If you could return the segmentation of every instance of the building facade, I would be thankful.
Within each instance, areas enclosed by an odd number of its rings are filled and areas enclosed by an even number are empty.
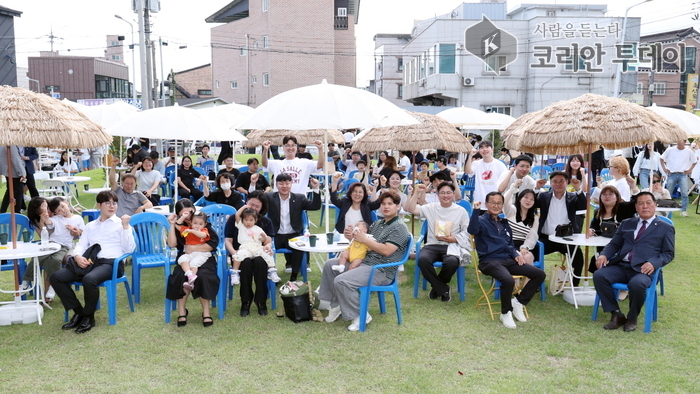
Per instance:
[[[21,12],[0,6],[0,85],[6,85],[14,87],[18,87],[16,60],[14,22],[14,17],[21,17]]]
[[[256,107],[271,97],[290,89],[320,83],[324,78],[330,83],[355,87],[356,80],[354,25],[357,21],[359,0],[310,0],[298,1],[276,0],[235,0],[205,20],[210,23],[225,23],[211,29],[212,63],[212,95],[229,101]]]
[[[654,50],[650,53],[660,59],[651,64],[638,63],[638,69],[639,75],[637,83],[637,94],[643,96],[645,105],[655,104],[659,106],[682,107],[688,109],[693,109],[697,107],[697,90],[688,96],[688,82],[694,73],[697,80],[697,65],[700,60],[700,53],[696,50],[700,45],[700,33],[691,27],[686,29],[664,32],[640,37],[640,46],[648,46]],[[650,90],[650,85],[654,86]]]
[[[124,36],[112,35],[107,35],[106,39],[105,60],[121,63],[124,64],[124,48],[123,44],[124,40]]]
[[[206,64],[204,65],[181,71],[175,73],[175,78],[176,88],[174,94],[176,100],[186,98],[212,98],[212,69],[211,64]],[[168,80],[172,81],[171,76],[168,76]]]
[[[61,99],[65,98],[75,101],[81,99],[131,98],[132,94],[130,88],[128,67],[123,64],[105,60],[101,58],[73,56],[59,56],[56,53],[52,56],[28,57],[28,77],[37,81],[40,88],[39,92],[51,94]],[[51,53],[41,53],[43,55]]]
[[[464,106],[516,116],[541,109],[556,101],[574,98],[586,93],[613,95],[617,61],[616,45],[619,41],[623,18],[605,17],[606,5],[548,5],[524,4],[508,13],[504,2],[494,3],[464,3],[450,13],[415,23],[410,40],[403,48],[403,99],[409,104],[421,106]],[[481,39],[479,31],[487,21],[482,20],[484,14],[503,37],[510,34],[517,42],[483,61],[481,57],[469,52],[469,41]],[[627,18],[626,42],[637,42],[639,37],[640,18]],[[628,72],[621,75],[622,93],[636,93],[636,72]]]
[[[378,34],[374,36],[375,46],[374,54],[375,66],[375,76],[374,80],[370,82],[371,91],[376,94],[383,97],[397,105],[404,105],[407,103],[403,99],[403,72],[404,68],[403,59],[403,48],[411,39],[411,34]]]

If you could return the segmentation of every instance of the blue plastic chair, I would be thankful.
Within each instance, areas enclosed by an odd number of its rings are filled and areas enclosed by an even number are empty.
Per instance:
[[[377,269],[392,267],[397,267],[406,263],[410,254],[411,246],[413,242],[413,236],[409,236],[405,252],[400,261],[372,266],[368,281],[368,286],[359,287],[360,297],[360,309],[359,313],[360,321],[359,331],[365,332],[367,323],[366,318],[368,312],[371,292],[377,292],[381,314],[386,314],[385,292],[390,292],[393,294],[396,308],[398,324],[402,324],[402,316],[400,300],[398,276],[398,269],[391,283],[386,285],[372,285],[374,276]]]
[[[416,258],[416,264],[414,274],[414,298],[418,298],[419,285],[421,282],[422,273],[418,265],[418,258],[423,243],[427,235],[427,220],[423,222],[420,235],[416,242],[415,252]],[[466,271],[465,267],[460,265],[457,269],[457,285],[460,296],[460,301],[464,301],[466,297],[465,281],[466,277]],[[442,268],[442,261],[437,261],[432,264],[436,268]],[[427,290],[427,280],[423,277],[422,284],[423,290]]]
[[[531,175],[535,180],[544,179],[548,179],[550,175],[553,171],[552,167],[548,166],[536,166],[531,169]]]
[[[210,171],[216,173],[218,173],[218,166],[216,161],[214,160],[208,160],[203,163],[201,168],[205,171],[201,173],[207,176]]]
[[[170,252],[171,248],[167,246],[167,236],[170,229],[170,224],[164,215],[155,213],[145,212],[133,216],[130,223],[134,230],[134,234],[136,245],[132,258],[133,267],[132,268],[132,292],[136,303],[140,303],[141,269],[152,268],[165,267],[168,260],[170,260]],[[168,269],[165,274],[165,284],[167,292],[167,280],[170,273]]]
[[[243,166],[239,168],[238,167],[239,173],[244,174],[242,173],[247,172],[249,171],[249,167],[246,165],[247,166]]]
[[[25,231],[33,231],[30,225],[29,219],[25,215],[19,214],[15,214],[16,228],[16,238],[19,242],[22,238],[22,233]],[[12,240],[11,237],[11,213],[2,213],[0,216],[0,233],[8,233],[8,245],[11,245]],[[26,269],[26,263],[24,259],[20,259],[17,261],[18,267],[18,278],[22,278]],[[0,272],[14,270],[14,260],[7,260],[5,264],[0,265]]]
[[[611,175],[610,174],[609,168],[604,168],[600,173],[600,177],[606,182],[611,180],[613,179]]]
[[[659,273],[660,294],[661,296],[665,295],[665,290],[663,273]],[[671,216],[667,217],[660,215],[656,215],[659,219],[673,226],[674,226],[674,224],[670,217]]]
[[[225,230],[226,224],[230,216],[235,215],[236,210],[233,206],[219,204],[205,206],[201,211],[208,215],[208,221],[216,233],[219,237],[219,244],[216,251],[218,264],[217,265],[220,284],[216,301],[212,299],[212,306],[217,308],[217,300],[219,304],[218,309],[219,319],[223,319],[227,305],[226,300],[226,293],[228,289],[229,281],[229,271],[226,256],[227,252],[225,248]]]
[[[464,184],[459,187],[462,193],[463,197],[467,197],[471,202],[473,199],[473,194],[475,190],[475,175],[469,176],[465,174],[462,177]]]
[[[566,164],[564,163],[556,163],[551,166],[553,171],[564,171],[566,166]]]
[[[108,303],[108,307],[109,325],[115,325],[117,321],[116,319],[117,307],[117,284],[122,283],[124,284],[131,312],[134,312],[134,304],[131,291],[129,285],[128,279],[124,273],[121,277],[117,277],[119,262],[123,261],[132,254],[125,254],[114,260],[113,267],[112,279],[106,280],[98,286],[106,288]],[[68,311],[64,311],[64,321],[68,322]],[[78,286],[83,284],[80,282],[73,282],[72,285]],[[98,302],[98,310],[100,304]]]
[[[652,321],[658,321],[658,295],[655,287],[659,284],[662,273],[662,268],[658,268],[655,272],[652,278],[652,284],[646,291],[646,297],[644,307],[645,311],[644,328],[644,332],[647,333],[651,332]],[[597,320],[598,311],[600,304],[600,298],[596,293],[592,315],[592,321]],[[619,283],[614,283],[612,286],[615,292],[616,298],[619,294],[619,291],[623,290],[625,291],[629,291],[627,284]]]

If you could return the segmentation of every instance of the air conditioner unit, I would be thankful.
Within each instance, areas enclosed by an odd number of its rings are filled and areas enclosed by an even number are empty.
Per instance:
[[[474,78],[470,77],[464,77],[463,80],[463,86],[474,86]]]

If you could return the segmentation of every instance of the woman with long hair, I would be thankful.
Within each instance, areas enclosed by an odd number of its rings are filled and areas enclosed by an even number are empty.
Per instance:
[[[388,179],[388,176],[394,172],[399,172],[398,165],[396,159],[392,156],[387,156],[382,169],[379,174],[379,176],[380,180],[382,176]]]
[[[635,213],[634,202],[624,202],[620,193],[616,187],[611,185],[607,185],[602,188],[600,194],[600,204],[598,209],[594,212],[594,216],[589,229],[589,236],[598,236],[602,235],[601,227],[603,226],[603,223],[612,223],[619,225],[625,219],[634,217]],[[594,272],[597,268],[595,262],[597,256],[593,256],[589,268],[589,272]],[[599,247],[598,252],[602,251],[603,247]]]
[[[521,253],[527,264],[533,264],[535,256],[538,252],[537,248],[539,219],[536,213],[537,208],[536,203],[537,197],[533,189],[525,189],[515,194],[523,180],[516,180],[506,191],[503,195],[504,201],[503,212],[509,222],[512,232],[513,242],[515,246]]]
[[[339,209],[339,213],[335,228],[339,233],[343,233],[347,227],[354,227],[357,222],[364,221],[370,226],[373,222],[371,214],[372,210],[378,209],[380,204],[376,201],[370,202],[368,198],[368,192],[366,186],[360,182],[351,184],[343,198],[338,198],[337,192],[343,177],[339,174],[335,174],[331,186],[331,195],[330,193],[331,202]]]
[[[643,152],[638,155],[633,168],[633,175],[638,177],[642,189],[648,189],[651,174],[657,172],[661,173],[662,170],[660,162],[660,153],[654,150],[654,143],[649,143],[644,146]]]
[[[584,166],[584,159],[582,155],[578,154],[575,154],[568,157],[567,163],[564,170],[570,176],[570,180],[576,178],[582,182],[582,190],[587,192],[589,187],[589,181],[587,181],[587,172]],[[574,188],[570,183],[566,190],[573,192]]]
[[[388,153],[385,151],[381,151],[378,156],[378,160],[372,171],[372,175],[371,175],[373,179],[377,179],[380,177],[380,173],[383,169],[384,168],[387,157],[389,157]]]
[[[630,170],[628,161],[623,156],[617,156],[609,159],[609,167],[610,175],[614,178],[607,182],[602,182],[602,179],[598,179],[598,183],[601,187],[608,186],[614,186],[619,193],[623,201],[630,201],[632,193],[627,178]],[[598,202],[600,193],[597,190],[592,196],[593,202]]]
[[[160,205],[160,196],[156,192],[162,179],[162,176],[160,172],[154,170],[154,165],[153,161],[149,156],[133,167],[130,173],[137,178],[137,190],[145,195],[151,202],[155,206]]]
[[[70,160],[69,153],[68,151],[62,151],[60,159],[58,163],[55,167],[55,169],[67,175],[78,173],[78,168],[76,163],[74,160]]]
[[[200,182],[207,182],[208,180],[206,176],[200,173],[192,167],[192,161],[190,156],[184,156],[182,159],[180,168],[177,169],[177,176],[178,194],[183,198],[189,198],[195,202],[203,196],[203,192],[198,189],[194,184],[197,179]]]

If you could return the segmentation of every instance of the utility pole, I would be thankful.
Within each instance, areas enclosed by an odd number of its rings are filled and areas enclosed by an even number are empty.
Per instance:
[[[139,32],[139,48],[141,64],[142,65],[141,69],[142,109],[146,110],[151,108],[151,98],[150,85],[147,71],[148,67],[142,67],[147,62],[148,53],[146,45],[145,27],[145,12],[146,0],[137,0]]]
[[[145,42],[147,46],[147,51],[146,64],[147,74],[149,93],[149,108],[155,108],[154,97],[154,77],[153,60],[151,51],[153,44],[150,38],[150,6],[149,4],[150,0],[144,0],[145,9],[144,10],[144,20]]]
[[[653,102],[653,98],[655,89],[655,82],[654,84],[655,77],[655,73],[653,69],[650,73],[648,91],[648,106],[652,106]]]
[[[159,106],[163,107],[167,105],[165,103],[164,88],[164,80],[165,76],[164,75],[163,52],[163,45],[167,46],[168,44],[167,42],[163,42],[161,37],[159,37],[160,49],[160,64],[161,68],[160,89],[160,96],[159,100],[160,102]]]
[[[135,58],[136,55],[135,50],[135,45],[134,38],[135,40],[133,24],[127,20],[116,14],[115,17],[129,24],[131,28],[131,39],[132,61],[132,77],[133,81],[132,90],[133,105],[136,105],[137,96],[136,89],[136,74],[135,63],[136,65]]]

